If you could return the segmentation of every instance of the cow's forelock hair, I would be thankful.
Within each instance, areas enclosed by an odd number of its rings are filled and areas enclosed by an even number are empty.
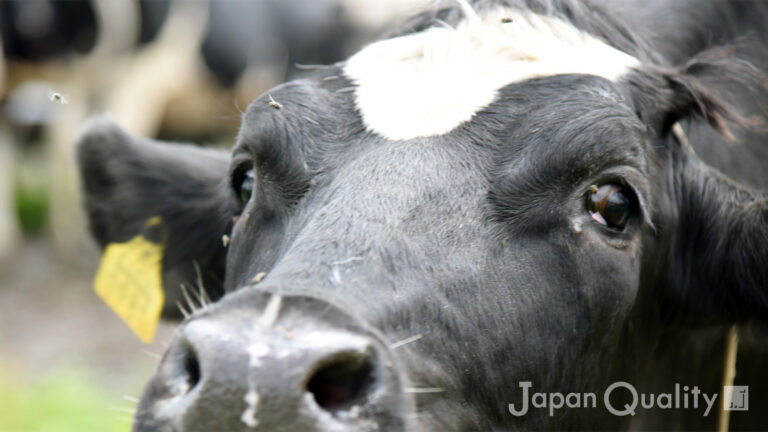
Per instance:
[[[610,45],[636,58],[644,63],[663,64],[664,60],[651,45],[648,38],[641,34],[639,28],[634,28],[620,17],[609,13],[599,5],[593,5],[571,0],[466,0],[441,0],[436,7],[429,8],[421,13],[416,15],[387,36],[392,37],[423,31],[430,27],[444,25],[455,26],[466,17],[466,6],[460,3],[464,3],[473,9],[475,13],[480,14],[500,8],[509,8],[559,18],[601,39]]]

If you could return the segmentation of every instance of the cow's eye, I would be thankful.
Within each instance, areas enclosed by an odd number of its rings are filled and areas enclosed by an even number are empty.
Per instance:
[[[615,184],[605,184],[601,186],[591,186],[587,196],[586,206],[588,211],[593,219],[604,226],[618,230],[623,230],[630,218],[636,213],[637,205],[637,200],[632,190],[624,186]]]
[[[238,183],[235,186],[237,190],[236,191],[240,198],[243,203],[247,203],[250,199],[252,195],[255,184],[255,178],[254,169],[252,168],[247,170],[242,173]]]

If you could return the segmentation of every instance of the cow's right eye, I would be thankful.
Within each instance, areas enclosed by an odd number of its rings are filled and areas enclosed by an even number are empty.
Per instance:
[[[239,181],[237,185],[236,183],[237,192],[241,200],[244,204],[250,201],[253,191],[255,184],[255,178],[254,169],[252,168],[243,172]]]
[[[599,187],[595,185],[591,186],[587,199],[586,207],[593,219],[602,225],[617,230],[623,230],[632,216],[637,213],[637,200],[632,192],[629,188],[615,184],[605,184]]]

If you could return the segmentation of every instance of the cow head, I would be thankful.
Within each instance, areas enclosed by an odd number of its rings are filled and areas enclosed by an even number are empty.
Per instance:
[[[700,84],[703,74],[728,72],[704,55],[681,67],[659,67],[615,49],[560,19],[511,9],[450,11],[442,17],[454,27],[433,27],[369,46],[351,59],[271,90],[248,107],[231,157],[193,147],[152,142],[128,135],[104,120],[89,126],[80,143],[79,152],[92,231],[102,244],[133,236],[152,216],[161,216],[166,234],[164,267],[166,289],[173,300],[179,281],[196,279],[193,262],[200,264],[206,287],[220,300],[197,311],[180,326],[138,408],[135,430],[187,431],[220,430],[466,430],[619,427],[626,421],[599,410],[573,410],[552,418],[544,412],[513,418],[507,404],[519,400],[519,381],[532,381],[539,391],[597,391],[613,381],[640,379],[639,365],[649,360],[657,336],[674,321],[686,325],[764,318],[768,305],[768,205],[765,197],[731,182],[704,165],[669,132],[678,119],[702,117],[721,130],[731,111]]]

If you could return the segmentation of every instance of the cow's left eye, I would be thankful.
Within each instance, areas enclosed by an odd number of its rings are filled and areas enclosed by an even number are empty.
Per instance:
[[[619,230],[623,230],[630,218],[636,213],[637,205],[637,200],[632,190],[624,186],[616,184],[605,184],[601,186],[591,186],[587,196],[586,207],[592,218],[599,223],[610,228]]]
[[[244,204],[250,201],[253,191],[255,184],[255,177],[254,170],[255,169],[251,168],[241,174],[241,178],[239,180],[235,185],[237,193],[241,200]]]

